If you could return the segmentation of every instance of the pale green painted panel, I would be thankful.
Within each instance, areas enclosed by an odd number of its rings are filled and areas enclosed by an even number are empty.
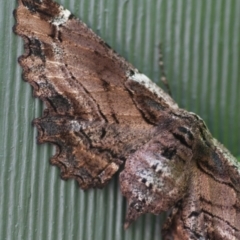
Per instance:
[[[173,92],[173,96],[180,106],[197,113],[204,119],[215,137],[225,144],[236,157],[240,155],[240,50],[240,0],[218,0],[199,1],[193,0],[131,0],[62,0],[58,2],[63,4],[90,26],[107,42],[117,51],[157,83],[160,75],[158,64],[158,43],[162,42],[167,75]],[[0,19],[0,129],[1,136],[0,141],[0,239],[13,240],[17,239],[28,240],[37,239],[80,240],[108,240],[112,239],[121,240],[161,239],[160,230],[163,216],[156,216],[148,215],[141,218],[126,231],[123,230],[123,223],[126,210],[126,201],[120,194],[117,175],[113,180],[104,190],[91,190],[87,192],[80,191],[73,181],[64,182],[60,180],[58,169],[49,165],[48,160],[55,150],[47,145],[40,146],[35,144],[36,130],[31,127],[31,120],[41,115],[43,107],[41,102],[32,98],[32,91],[29,85],[23,82],[21,78],[21,70],[17,64],[17,56],[21,55],[23,46],[22,40],[14,35],[11,29],[14,23],[12,12],[16,5],[15,0],[9,1],[1,0]]]

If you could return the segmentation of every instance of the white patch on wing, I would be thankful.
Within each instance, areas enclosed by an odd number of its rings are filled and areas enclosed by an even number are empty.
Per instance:
[[[128,78],[129,78],[134,81],[139,83],[147,88],[148,90],[157,95],[157,97],[159,97],[165,100],[168,105],[173,108],[178,108],[178,106],[167,93],[164,92],[158,85],[153,82],[145,75],[141,73],[139,73],[137,69],[134,72],[134,74],[127,73]]]
[[[150,90],[150,91],[155,93],[158,94],[157,89],[157,85],[150,80],[146,75],[139,73],[135,73],[135,74],[131,76],[131,79],[137,82],[138,82],[143,85]]]
[[[81,128],[81,125],[77,122],[79,121],[73,120],[71,121],[70,122],[70,126],[71,130],[75,132],[79,132]]]
[[[69,10],[65,9],[61,6],[59,8],[60,12],[58,16],[54,17],[51,22],[53,25],[58,26],[62,24],[63,24],[68,21],[69,17],[71,14],[71,12]]]

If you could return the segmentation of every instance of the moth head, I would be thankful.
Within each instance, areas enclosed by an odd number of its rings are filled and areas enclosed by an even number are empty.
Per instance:
[[[123,194],[127,199],[129,207],[126,219],[125,228],[126,228],[143,213],[151,213],[158,214],[164,211],[166,211],[173,207],[176,202],[183,198],[187,187],[190,174],[190,162],[192,155],[191,151],[184,146],[177,146],[177,143],[173,135],[169,134],[164,135],[164,132],[161,137],[157,136],[147,143],[144,147],[133,154],[126,162],[124,171],[120,174],[121,190]]]

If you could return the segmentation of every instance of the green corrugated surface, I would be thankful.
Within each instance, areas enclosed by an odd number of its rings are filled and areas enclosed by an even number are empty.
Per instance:
[[[205,120],[214,136],[227,146],[235,156],[240,156],[240,19],[240,0],[127,0],[63,0],[59,2],[68,8],[90,26],[107,42],[122,55],[153,80],[158,81],[159,77],[158,56],[158,42],[162,42],[167,75],[175,99],[180,106],[197,113]],[[85,240],[123,240],[150,240],[161,239],[160,234],[161,223],[163,216],[154,216],[148,215],[141,218],[126,231],[123,230],[123,223],[126,210],[126,202],[120,193],[117,177],[103,190],[92,190],[85,192],[79,190],[74,181],[65,182],[60,180],[58,169],[49,165],[48,159],[54,152],[53,146],[45,145],[40,146],[35,144],[36,130],[31,127],[31,120],[41,115],[43,107],[39,100],[33,100],[31,87],[21,80],[21,70],[17,64],[17,58],[22,52],[22,40],[14,35],[11,29],[14,23],[12,12],[16,5],[16,0],[9,1],[1,0],[0,17],[0,159],[0,239],[20,239],[24,240],[41,239],[73,240],[78,239]]]

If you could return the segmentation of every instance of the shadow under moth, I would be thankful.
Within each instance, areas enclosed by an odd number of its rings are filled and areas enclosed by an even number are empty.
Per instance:
[[[13,31],[25,40],[25,53],[18,60],[23,69],[23,78],[33,86],[34,96],[40,98],[46,106],[43,116],[33,121],[38,130],[38,142],[42,143],[49,142],[57,146],[56,154],[51,158],[51,163],[59,167],[63,179],[75,178],[82,189],[103,188],[123,164],[124,168],[120,175],[121,193],[128,199],[128,210],[125,225],[127,227],[142,214],[147,213],[159,214],[164,211],[171,211],[162,230],[163,239],[185,240],[190,239],[222,239],[229,240],[240,239],[240,165],[224,146],[212,137],[202,119],[195,114],[179,108],[172,98],[148,78],[115,52],[99,37],[82,22],[61,6],[50,0],[18,0],[18,6],[14,13],[17,22]]]

